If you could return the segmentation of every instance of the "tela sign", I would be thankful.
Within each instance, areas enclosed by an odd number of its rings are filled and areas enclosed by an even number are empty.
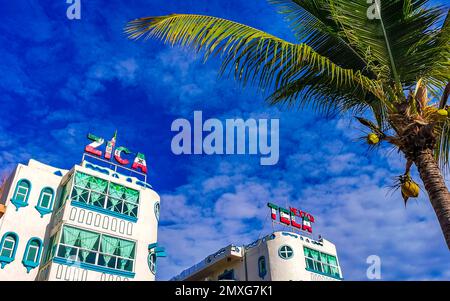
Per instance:
[[[121,165],[129,165],[130,161],[122,157],[122,153],[129,154],[133,153],[127,148],[122,146],[120,146],[114,149],[116,142],[117,134],[117,130],[115,134],[111,140],[107,142],[104,158],[110,160],[113,154],[115,160]],[[93,141],[85,147],[85,152],[101,157],[103,153],[98,148],[105,143],[105,139],[102,138],[89,133],[87,137],[89,140]],[[143,173],[147,174],[147,168],[144,154],[138,152],[131,167],[131,168],[136,170],[140,169]]]
[[[271,210],[271,216],[272,220],[277,220],[277,212],[279,216],[279,221],[284,224],[302,230],[312,233],[312,228],[311,223],[314,223],[314,217],[310,214],[298,209],[290,207],[289,210],[278,206],[269,202],[267,205]],[[296,216],[302,219],[301,223],[297,223]]]

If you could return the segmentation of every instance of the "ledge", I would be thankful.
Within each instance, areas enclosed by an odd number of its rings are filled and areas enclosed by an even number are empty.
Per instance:
[[[101,273],[105,273],[115,275],[126,277],[133,278],[135,277],[135,273],[121,270],[114,269],[106,267],[80,262],[68,261],[67,259],[58,257],[55,257],[51,260],[56,263],[65,265],[79,267],[83,269],[90,270]]]
[[[335,276],[321,272],[308,268],[305,268],[307,271],[318,274],[324,276],[335,279],[340,280],[342,280],[345,279],[337,276]]]
[[[132,222],[136,223],[137,222],[137,218],[115,212],[115,211],[108,210],[103,208],[91,205],[76,201],[72,200],[71,203],[72,206],[78,207],[98,212],[107,215],[123,219]]]

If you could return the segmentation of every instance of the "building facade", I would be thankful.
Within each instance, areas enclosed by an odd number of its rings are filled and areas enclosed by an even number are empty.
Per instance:
[[[335,245],[324,239],[315,240],[293,232],[283,231],[277,231],[246,246],[240,246],[230,245],[207,257],[196,265],[184,271],[172,279],[176,281],[216,281],[224,280],[247,281],[330,281],[343,280],[342,272],[340,267]]]
[[[159,255],[163,256],[157,244],[157,229],[159,216],[160,198],[146,181],[134,176],[118,173],[116,168],[107,168],[92,163],[84,158],[81,164],[73,166],[70,170],[63,170],[32,160],[26,165],[19,164],[3,184],[0,202],[0,280],[57,280],[100,281],[155,280],[156,260]]]

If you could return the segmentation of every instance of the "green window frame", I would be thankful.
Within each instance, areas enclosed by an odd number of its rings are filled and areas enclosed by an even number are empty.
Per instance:
[[[288,245],[283,245],[278,249],[278,253],[279,257],[286,260],[292,258],[294,256],[294,252],[292,248]]]
[[[23,264],[26,268],[28,273],[32,270],[30,269],[36,268],[39,264],[41,256],[42,250],[42,240],[36,237],[34,237],[29,240],[25,249],[25,250],[22,262]]]
[[[0,243],[0,265],[2,269],[6,266],[5,265],[13,261],[14,261],[17,248],[19,242],[19,238],[17,234],[13,232],[8,232],[3,235],[3,236]]]
[[[37,211],[41,214],[41,217],[52,212],[55,194],[54,191],[51,187],[44,187],[41,191],[38,201],[38,203],[35,207]]]
[[[153,252],[151,252],[148,254],[147,261],[148,264],[150,272],[155,275],[156,273],[156,263],[157,257],[155,253]]]
[[[17,182],[16,186],[11,202],[16,208],[16,212],[17,211],[22,207],[28,206],[28,201],[31,190],[31,186],[32,186],[30,181],[26,179],[21,179]]]
[[[305,258],[306,268],[307,270],[335,278],[341,278],[339,267],[336,256],[332,255],[313,249],[303,246]]]

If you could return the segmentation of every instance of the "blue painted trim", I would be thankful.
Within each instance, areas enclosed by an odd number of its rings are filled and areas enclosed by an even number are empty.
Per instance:
[[[148,188],[152,188],[152,185],[149,184],[141,181],[136,181],[135,185],[136,184],[140,186]]]
[[[311,269],[307,267],[305,269],[310,272],[325,276],[335,279],[340,280],[342,280],[345,279],[337,276],[335,276],[321,272]]]
[[[16,211],[18,211],[21,207],[25,207],[28,206],[28,201],[32,186],[31,181],[27,180],[29,179],[21,179],[17,182],[13,196],[12,200],[11,198],[11,203],[16,207]],[[16,196],[19,186],[19,184],[22,182],[26,182],[30,185],[29,186],[28,192],[26,196],[25,201],[22,201],[16,200]]]
[[[52,212],[53,210],[54,203],[55,197],[55,192],[53,188],[49,187],[45,187],[41,190],[40,195],[38,200],[38,204],[35,207],[36,210],[40,213],[41,217],[42,219],[43,217],[43,216]],[[52,193],[52,195],[50,203],[50,207],[48,208],[41,207],[42,200],[42,196],[45,189],[50,189]]]
[[[287,232],[282,232],[282,235],[285,236],[290,236],[296,238],[298,238],[298,236],[294,234]]]
[[[84,269],[90,270],[98,272],[127,277],[131,278],[135,278],[135,273],[126,271],[118,270],[110,268],[86,263],[82,262],[76,262],[76,265]],[[67,259],[58,257],[54,257],[52,260],[53,262],[69,266],[73,266],[75,263],[72,261],[68,261]]]
[[[101,213],[107,215],[120,218],[126,220],[136,223],[137,222],[137,218],[126,215],[109,210],[96,206],[91,205],[81,202],[72,200],[71,203],[72,206],[83,208]]]
[[[5,265],[14,261],[17,248],[19,241],[19,236],[14,232],[6,232],[3,236],[0,243],[0,252],[2,251],[4,242],[7,236],[12,236],[15,238],[15,242],[14,247],[12,254],[12,257],[0,256],[0,265],[2,270],[5,266]]]
[[[24,254],[23,258],[22,263],[26,268],[28,274],[30,271],[38,266],[41,258],[43,246],[43,243],[41,239],[37,237],[31,237],[27,243]],[[26,259],[28,255],[30,243],[34,241],[38,241],[39,245],[38,255],[36,261],[36,262],[26,260]]]
[[[90,163],[86,163],[85,167],[104,174],[107,175],[109,175],[109,171],[106,169],[100,167],[96,165]]]
[[[59,170],[58,170],[54,172],[54,175],[61,176],[63,176],[62,172]]]
[[[158,243],[152,243],[148,245],[148,250],[152,249],[156,247],[157,247]]]

